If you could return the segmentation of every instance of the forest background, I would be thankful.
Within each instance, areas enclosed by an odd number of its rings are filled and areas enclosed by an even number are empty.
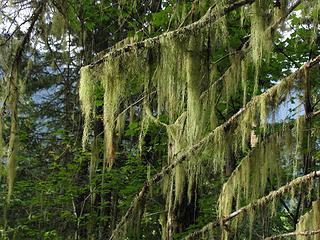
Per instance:
[[[319,40],[320,0],[189,0],[64,0],[2,0],[0,4],[0,74],[1,80],[0,99],[0,179],[1,239],[244,239],[273,239],[292,236],[298,239],[320,238],[319,164]]]

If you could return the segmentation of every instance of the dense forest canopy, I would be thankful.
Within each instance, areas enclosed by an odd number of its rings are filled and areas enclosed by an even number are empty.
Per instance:
[[[263,239],[295,238],[300,239],[320,239],[319,133],[320,93],[319,63],[320,59],[319,39],[320,0],[106,0],[3,0],[0,4],[0,63],[0,108],[0,153],[1,209],[3,214],[0,221],[1,239]]]

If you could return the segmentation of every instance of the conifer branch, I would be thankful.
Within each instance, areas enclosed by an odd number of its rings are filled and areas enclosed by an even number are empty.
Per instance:
[[[181,240],[188,240],[193,239],[199,236],[205,232],[210,230],[221,225],[222,225],[235,217],[241,214],[251,210],[259,206],[263,206],[265,205],[277,197],[279,197],[290,190],[291,189],[297,186],[300,186],[301,184],[309,182],[310,180],[320,176],[320,171],[316,171],[311,173],[297,178],[288,183],[284,186],[276,190],[271,192],[266,196],[259,199],[245,206],[225,217],[224,217],[220,220],[215,221],[208,224],[200,230],[189,235]]]

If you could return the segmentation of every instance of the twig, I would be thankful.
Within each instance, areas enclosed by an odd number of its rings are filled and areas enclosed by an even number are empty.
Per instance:
[[[8,42],[14,35],[19,29],[20,31],[20,27],[26,23],[31,21],[30,20],[32,19],[32,17],[28,19],[23,22],[17,26],[15,30],[4,40],[2,40],[4,41],[0,43],[0,46],[3,46],[7,44]]]
[[[147,97],[151,95],[156,93],[156,91],[154,91],[150,93],[144,96],[143,96],[133,103],[131,104],[120,113],[118,114],[117,118],[115,118],[115,122],[116,120],[116,119],[130,109],[132,107],[136,105],[146,98]],[[99,136],[103,134],[105,132],[103,131],[101,132],[96,136]]]
[[[155,215],[159,215],[165,213],[167,213],[167,211],[162,211],[158,212],[152,213],[146,215],[145,217],[150,217]]]
[[[167,32],[169,32],[173,18],[176,13],[177,12],[173,12],[173,13],[170,18],[169,21],[167,29],[166,33]],[[175,4],[173,5],[172,9],[175,9],[178,3],[178,0],[176,0]]]
[[[123,114],[132,107],[136,105],[146,98],[147,97],[156,93],[156,91],[154,91],[142,97],[133,103],[131,104],[120,113],[117,115],[119,116]]]
[[[199,0],[195,0],[192,5],[192,8],[191,9],[183,21],[179,26],[178,29],[184,26],[189,17],[191,16],[194,11],[196,5],[198,4]]]

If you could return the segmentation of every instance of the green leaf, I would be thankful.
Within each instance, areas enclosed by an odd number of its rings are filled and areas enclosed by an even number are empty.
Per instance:
[[[87,28],[87,29],[91,30],[95,27],[95,23],[93,22],[85,22],[85,24],[84,24]]]

